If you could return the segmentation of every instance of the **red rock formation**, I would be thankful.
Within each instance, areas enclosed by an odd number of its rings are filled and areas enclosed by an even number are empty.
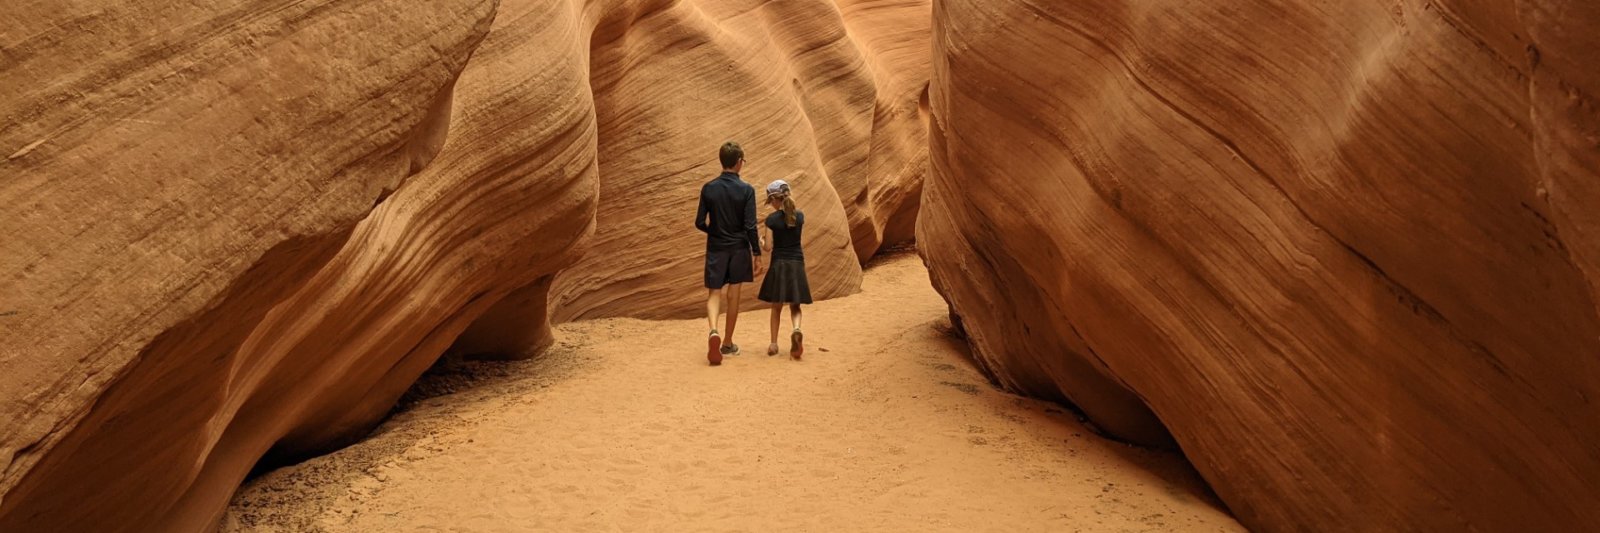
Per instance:
[[[866,172],[867,184],[847,206],[847,210],[869,220],[867,226],[851,225],[858,257],[864,262],[884,246],[902,243],[914,238],[916,217],[920,204],[923,178],[928,163],[925,97],[930,73],[929,39],[931,16],[929,2],[921,0],[838,0],[849,33],[861,44],[877,90],[871,140]]]
[[[451,1],[423,6],[382,0],[351,5],[316,1],[282,6],[88,2],[70,6],[7,3],[0,49],[0,203],[0,224],[13,233],[0,246],[0,442],[0,531],[201,530],[213,524],[233,488],[261,457],[289,458],[328,449],[365,434],[415,378],[453,342],[463,351],[524,358],[549,344],[546,297],[569,303],[565,316],[629,313],[646,316],[697,310],[698,235],[691,228],[694,190],[714,171],[713,152],[728,137],[746,142],[754,180],[794,177],[812,224],[808,252],[819,297],[857,290],[860,255],[902,237],[914,214],[918,139],[895,140],[920,130],[914,104],[926,78],[926,25],[874,33],[875,23],[844,24],[842,11],[872,20],[915,21],[927,2],[821,2],[562,0]],[[588,249],[581,275],[557,277]]]
[[[83,98],[81,108],[44,109],[44,120],[94,117],[57,131],[36,149],[10,160],[34,177],[64,176],[60,182],[13,189],[64,207],[60,212],[28,211],[13,226],[49,233],[71,227],[77,236],[7,243],[27,247],[3,256],[34,276],[15,286],[37,296],[14,301],[25,327],[7,330],[7,369],[4,411],[22,420],[3,439],[9,453],[0,531],[200,530],[215,521],[233,488],[263,454],[301,455],[362,434],[469,323],[503,295],[565,265],[593,217],[594,177],[592,111],[575,54],[550,43],[574,43],[576,21],[547,9],[518,18],[502,11],[495,27],[522,30],[492,34],[461,71],[494,15],[490,3],[437,8],[386,39],[347,35],[346,27],[385,24],[406,6],[327,7],[275,13],[271,26],[300,25],[298,32],[257,39],[246,63],[168,44],[97,58],[107,70],[85,84],[84,92],[137,79],[193,72],[135,104],[108,90]],[[206,20],[255,12],[171,14],[171,20]],[[158,39],[191,40],[196,28],[180,28]],[[154,64],[123,63],[162,53],[178,54]],[[338,55],[306,56],[306,48],[336,50]],[[247,43],[214,43],[224,55]],[[236,87],[217,92],[217,80],[235,79]],[[41,347],[34,338],[79,344]],[[81,205],[99,194],[119,199]],[[141,135],[122,129],[152,127]]]
[[[0,419],[0,531],[150,529],[156,522],[198,528],[225,503],[228,490],[274,442],[322,405],[306,395],[327,391],[327,385],[284,385],[307,374],[336,380],[353,363],[381,366],[347,387],[356,395],[380,380],[400,355],[325,362],[328,347],[255,356],[238,351],[263,321],[286,313],[335,325],[356,324],[352,316],[282,305],[372,229],[355,229],[387,192],[423,178],[407,175],[432,160],[450,122],[450,87],[494,15],[490,2],[445,2],[423,7],[400,21],[401,2],[338,4],[308,1],[264,14],[258,6],[100,3],[4,7],[7,32],[6,55],[5,74],[0,77],[0,150],[8,154],[0,181],[1,220],[11,233],[0,245],[0,299],[7,308],[0,331]],[[388,26],[381,35],[352,34],[348,27]],[[180,509],[175,503],[209,499]]]
[[[976,0],[936,1],[930,171],[918,230],[919,244],[939,288],[962,317],[977,355],[999,381],[1017,390],[1069,399],[1112,434],[1149,443],[1171,435],[1244,523],[1265,530],[1585,530],[1600,522],[1600,291],[1600,110],[1600,5],[1580,1],[1370,3]]]
[[[924,129],[915,104],[927,80],[928,1],[828,1],[778,2],[730,1],[652,2],[598,11],[590,58],[599,132],[601,203],[595,250],[555,279],[551,292],[556,320],[613,316],[656,318],[693,316],[703,312],[703,235],[690,230],[700,185],[720,172],[714,153],[725,140],[738,140],[748,152],[745,179],[759,188],[775,178],[793,182],[799,206],[809,215],[806,239],[809,279],[818,298],[846,295],[859,289],[861,262],[884,244],[910,239],[924,160]],[[747,303],[755,301],[754,290],[744,292]]]

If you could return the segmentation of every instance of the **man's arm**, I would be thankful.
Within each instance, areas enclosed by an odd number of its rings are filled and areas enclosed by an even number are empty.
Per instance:
[[[748,241],[751,247],[752,255],[760,257],[762,253],[756,219],[755,194],[752,188],[746,202],[745,211],[745,227]]]
[[[700,196],[699,204],[695,221],[695,227],[699,230],[705,233],[709,233],[710,226],[707,221],[708,209],[708,205],[704,188]]]

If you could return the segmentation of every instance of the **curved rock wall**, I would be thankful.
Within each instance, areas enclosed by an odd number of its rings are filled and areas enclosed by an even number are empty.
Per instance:
[[[365,433],[446,348],[524,358],[550,343],[546,316],[659,315],[697,309],[699,235],[692,230],[693,194],[714,171],[713,152],[728,137],[746,142],[757,181],[795,174],[814,229],[808,235],[819,293],[837,296],[857,289],[860,256],[909,223],[907,192],[920,188],[916,171],[868,175],[868,168],[913,168],[918,152],[880,137],[917,124],[911,108],[926,81],[927,60],[906,52],[914,35],[870,34],[871,25],[845,28],[841,13],[908,18],[900,11],[928,11],[926,2],[855,2],[842,11],[830,2],[463,0],[418,5],[377,0],[357,3],[158,5],[149,2],[9,3],[0,10],[8,25],[0,39],[0,192],[0,222],[13,234],[0,244],[0,482],[0,531],[196,531],[212,526],[235,485],[260,458],[293,458],[339,446]],[[869,190],[866,203],[842,204],[835,181],[860,189]],[[608,278],[560,276],[586,252],[585,273],[611,268]],[[850,144],[894,146],[880,157]],[[572,311],[546,310],[546,298],[569,303]]]
[[[275,362],[241,354],[237,350],[273,310],[311,316],[319,310],[278,307],[338,255],[382,196],[418,178],[410,175],[435,157],[450,124],[450,87],[490,25],[493,3],[465,1],[432,4],[401,20],[405,2],[298,3],[267,13],[257,5],[132,3],[6,4],[5,75],[0,77],[0,152],[6,152],[0,189],[3,223],[12,233],[0,243],[0,299],[7,308],[0,324],[0,419],[0,531],[148,529],[166,516],[172,524],[196,524],[225,504],[225,486],[208,508],[172,509],[198,489],[218,490],[204,478],[224,470],[236,481],[255,461],[255,456],[225,456],[229,447],[269,447],[284,428],[231,428],[242,403],[275,403],[250,425],[282,425],[281,411],[313,405],[304,397],[263,395],[255,381],[323,368],[322,351]],[[352,35],[348,27],[388,27],[382,35]],[[387,367],[399,355],[367,359]],[[355,388],[383,379],[379,371]]]
[[[1056,2],[1040,0],[938,0],[935,9],[930,173],[918,230],[918,244],[938,287],[961,317],[979,360],[999,382],[1016,390],[1071,400],[1108,433],[1149,444],[1175,440],[1244,524],[1264,530],[1582,530],[1600,519],[1600,307],[1600,110],[1600,8],[1591,2]]]
[[[701,184],[720,173],[715,151],[725,140],[738,140],[748,153],[743,178],[758,188],[777,178],[794,183],[797,205],[808,214],[806,240],[808,275],[817,298],[843,296],[859,289],[862,262],[884,245],[909,239],[925,160],[923,127],[914,103],[928,80],[928,1],[905,2],[748,1],[634,2],[625,8],[598,10],[590,53],[599,132],[601,203],[595,250],[555,279],[550,296],[557,321],[608,316],[659,318],[695,316],[704,312],[702,280],[704,236],[691,228]],[[755,302],[754,290],[744,292],[745,302]]]

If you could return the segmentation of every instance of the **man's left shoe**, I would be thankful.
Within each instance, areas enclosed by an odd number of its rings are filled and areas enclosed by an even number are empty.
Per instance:
[[[739,355],[740,350],[737,345],[730,343],[724,343],[720,349],[721,354],[725,356],[734,356]]]

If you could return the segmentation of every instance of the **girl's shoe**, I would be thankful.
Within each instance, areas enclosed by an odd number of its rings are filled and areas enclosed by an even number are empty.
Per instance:
[[[769,344],[769,348],[767,354],[770,356],[774,356],[778,354],[780,350],[778,345],[775,341],[774,343]]]
[[[790,354],[793,360],[800,360],[804,351],[803,342],[803,335],[800,329],[795,329],[791,335],[791,344]]]
[[[725,356],[734,356],[739,355],[740,351],[739,347],[732,343],[724,343],[721,349],[721,353]]]

